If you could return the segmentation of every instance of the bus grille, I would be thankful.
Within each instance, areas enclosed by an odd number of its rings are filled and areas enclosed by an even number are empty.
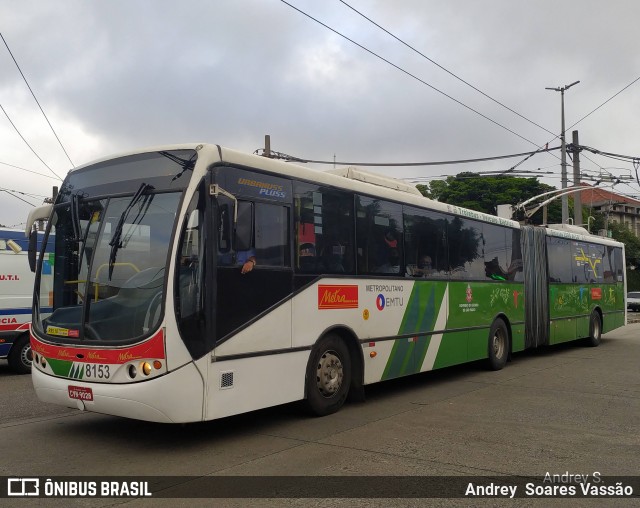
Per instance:
[[[221,372],[221,378],[220,389],[227,389],[233,387],[234,379],[234,372],[232,371]]]

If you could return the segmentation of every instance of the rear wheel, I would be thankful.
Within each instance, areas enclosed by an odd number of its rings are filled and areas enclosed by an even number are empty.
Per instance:
[[[22,334],[15,342],[8,356],[8,362],[11,369],[20,374],[27,374],[31,372],[32,358],[32,353],[29,334]]]
[[[589,331],[589,335],[586,340],[586,345],[593,347],[597,346],[601,343],[602,327],[602,321],[600,316],[598,312],[593,311],[590,317]]]
[[[312,350],[306,373],[306,405],[313,414],[320,416],[331,414],[339,410],[344,403],[349,392],[351,377],[351,360],[347,346],[340,337],[334,334],[328,334]]]
[[[505,366],[509,352],[509,337],[506,325],[502,319],[499,318],[494,321],[490,330],[488,345],[488,357],[489,367],[493,370],[500,370]]]

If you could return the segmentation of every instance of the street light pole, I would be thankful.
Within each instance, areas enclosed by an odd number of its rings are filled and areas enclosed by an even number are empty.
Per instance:
[[[565,130],[564,96],[564,92],[581,81],[576,81],[563,87],[553,87],[555,88],[546,87],[547,90],[557,91],[561,92],[561,172],[561,183],[563,189],[567,188],[567,172],[566,153]],[[564,195],[562,197],[562,223],[565,224],[569,218],[568,203],[568,196]]]

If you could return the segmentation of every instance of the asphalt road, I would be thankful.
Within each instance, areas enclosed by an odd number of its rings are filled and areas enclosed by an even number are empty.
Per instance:
[[[145,476],[348,476],[455,476],[520,475],[538,478],[548,474],[638,475],[640,468],[640,442],[638,419],[640,412],[640,324],[632,324],[606,335],[599,348],[568,345],[517,354],[502,372],[486,371],[481,364],[470,364],[367,387],[367,402],[346,405],[339,413],[322,418],[307,417],[296,403],[211,422],[186,425],[153,424],[68,409],[37,402],[29,376],[13,375],[5,365],[0,365],[0,476],[122,475]],[[306,506],[319,504],[311,499],[229,499],[225,500],[181,499],[126,500],[122,499],[45,500],[52,506]],[[468,500],[422,500],[402,499],[370,500],[326,499],[321,506],[382,506],[467,505]],[[570,500],[519,499],[518,506],[592,506],[634,504],[635,500],[574,499]],[[23,499],[0,500],[2,506],[26,506]],[[488,500],[492,506],[504,501]]]

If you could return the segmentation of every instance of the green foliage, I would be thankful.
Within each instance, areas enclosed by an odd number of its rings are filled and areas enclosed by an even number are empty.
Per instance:
[[[418,185],[417,187],[423,195],[432,199],[486,213],[495,214],[498,204],[509,204],[514,205],[527,199],[555,189],[554,187],[541,183],[535,178],[522,178],[506,176],[483,177],[473,173],[464,172],[457,175],[448,177],[444,180],[435,180],[425,185]],[[561,206],[559,201],[549,204],[548,223],[561,222]],[[531,222],[535,224],[542,224],[542,209],[532,217]]]
[[[640,239],[636,236],[625,226],[617,223],[609,223],[609,229],[612,233],[612,238],[625,244],[625,251],[627,266],[640,267]]]
[[[640,291],[640,270],[635,269],[631,269],[629,266],[626,271],[627,291]]]

